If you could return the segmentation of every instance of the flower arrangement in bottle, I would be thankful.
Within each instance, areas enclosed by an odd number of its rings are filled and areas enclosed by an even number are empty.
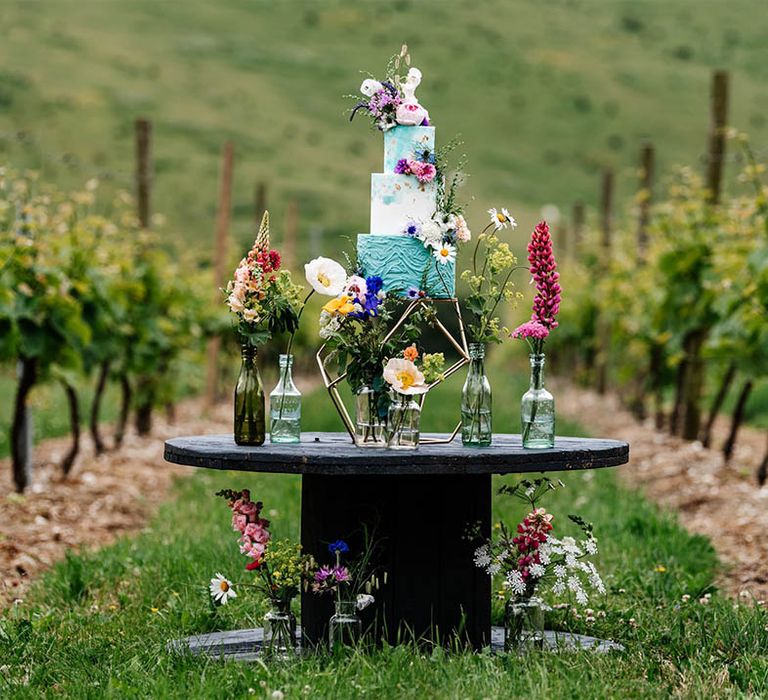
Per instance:
[[[300,544],[285,540],[273,540],[270,528],[270,521],[261,517],[264,503],[251,501],[249,490],[236,491],[226,488],[215,495],[226,498],[232,513],[232,529],[240,534],[238,541],[240,552],[250,559],[244,569],[257,573],[257,582],[239,584],[257,588],[270,601],[271,609],[264,617],[265,628],[262,650],[265,655],[284,657],[294,655],[296,648],[296,618],[291,609],[291,603],[301,590],[302,581],[311,566],[311,558],[302,554]],[[230,597],[235,595],[231,582],[224,578]]]
[[[463,303],[469,315],[466,326],[469,343],[469,368],[462,392],[461,409],[461,432],[463,445],[473,447],[488,447],[492,441],[492,396],[491,387],[485,371],[486,346],[490,343],[500,343],[504,335],[499,309],[502,302],[516,303],[519,296],[512,281],[512,275],[518,268],[517,261],[508,244],[500,240],[498,232],[508,227],[515,228],[517,224],[506,208],[488,210],[490,221],[477,237],[473,252],[471,266],[462,272],[461,277],[470,290]]]
[[[518,327],[511,333],[511,337],[526,340],[530,348],[531,377],[529,390],[524,395],[521,403],[522,443],[524,448],[550,448],[554,446],[555,430],[555,408],[554,397],[544,386],[543,374],[545,361],[544,346],[550,331],[559,326],[556,318],[560,308],[561,290],[549,227],[545,221],[540,221],[534,229],[528,248],[528,259],[532,279],[536,286],[531,319]]]
[[[415,343],[405,348],[401,357],[390,358],[384,368],[383,375],[384,379],[391,388],[394,398],[389,408],[388,419],[388,435],[387,446],[391,449],[415,449],[419,446],[421,408],[415,397],[422,396],[429,390],[431,384],[443,379],[444,353],[420,354]]]
[[[389,398],[383,376],[383,364],[397,346],[418,337],[422,313],[416,313],[389,338],[389,330],[394,308],[404,301],[384,293],[382,277],[376,276],[363,277],[355,270],[348,272],[338,263],[325,259],[325,263],[317,264],[315,260],[307,265],[307,279],[315,289],[322,288],[332,299],[324,305],[320,315],[320,335],[328,352],[324,361],[338,365],[339,373],[345,373],[347,381],[356,397],[356,445],[364,447],[384,447],[384,432],[389,404]]]
[[[603,581],[593,562],[589,558],[597,553],[597,542],[591,525],[578,516],[569,514],[569,519],[579,527],[583,536],[578,540],[569,536],[558,538],[553,533],[555,529],[554,516],[539,505],[543,495],[564,485],[542,476],[532,481],[525,479],[512,487],[503,485],[498,493],[518,498],[529,506],[530,511],[513,530],[501,523],[496,537],[485,541],[475,550],[474,563],[493,577],[502,577],[500,596],[505,602],[505,650],[512,651],[522,643],[540,644],[543,640],[543,612],[547,607],[540,595],[557,596],[571,595],[580,606],[588,603],[590,589],[599,594],[606,593]]]
[[[266,434],[265,402],[263,386],[256,362],[257,350],[276,333],[287,332],[293,334],[298,326],[302,288],[292,282],[290,271],[281,269],[281,255],[269,245],[269,214],[265,211],[256,241],[246,257],[242,259],[226,289],[227,297],[226,302],[234,317],[234,328],[241,344],[242,364],[235,390],[234,437],[237,444],[257,446],[263,444]]]
[[[350,548],[346,541],[340,539],[330,543],[326,549],[333,559],[333,564],[315,565],[308,573],[308,586],[313,593],[319,595],[328,595],[334,597],[335,611],[329,622],[329,645],[332,651],[336,647],[353,645],[359,640],[362,632],[362,622],[357,614],[374,603],[373,591],[378,589],[381,583],[380,575],[371,562],[377,544],[366,531],[362,550],[357,558],[350,557]],[[386,584],[386,571],[381,576]]]

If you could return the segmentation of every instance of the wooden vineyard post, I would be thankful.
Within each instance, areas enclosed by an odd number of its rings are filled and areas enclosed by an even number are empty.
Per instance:
[[[584,212],[584,203],[580,201],[574,202],[572,213],[572,249],[574,258],[578,259],[582,251],[584,222],[585,217]]]
[[[37,379],[37,359],[24,358],[19,360],[17,364],[17,374],[18,382],[15,400],[14,415],[11,431],[11,445],[14,485],[17,492],[22,493],[32,481],[32,415],[28,403],[29,394]]]
[[[284,234],[282,244],[282,253],[283,267],[292,271],[296,260],[296,247],[298,234],[299,216],[299,211],[298,202],[293,199],[289,201],[286,212]]]
[[[255,186],[254,197],[254,229],[255,233],[258,233],[264,212],[267,210],[267,186],[265,182],[261,181]]]
[[[655,154],[652,144],[647,143],[642,147],[640,162],[640,179],[638,196],[638,223],[636,235],[637,259],[639,266],[644,265],[647,259],[648,235],[648,228],[652,198]],[[657,416],[660,410],[662,385],[662,369],[658,364],[659,354],[664,349],[651,346],[649,356],[649,365],[647,369],[638,369],[631,383],[630,409],[637,419],[641,421],[645,419],[646,413],[645,397],[647,388],[655,400]]]
[[[607,169],[603,172],[601,192],[601,232],[600,247],[601,264],[604,270],[610,265],[612,241],[612,230],[614,179],[613,170]],[[607,391],[608,375],[608,359],[610,351],[610,343],[611,329],[604,311],[598,319],[597,338],[598,344],[596,356],[596,388],[599,394],[603,394]]]
[[[137,119],[135,123],[137,213],[141,227],[146,230],[150,228],[151,220],[151,187],[152,183],[151,166],[151,122],[146,119]],[[137,433],[142,436],[151,433],[153,403],[155,391],[154,387],[155,379],[150,376],[142,375],[137,378],[138,395],[142,398],[136,407],[135,421]]]
[[[650,210],[651,210],[655,160],[655,152],[652,144],[648,143],[643,146],[641,154],[640,175],[640,190],[638,194],[639,203],[637,232],[636,239],[638,259],[641,263],[646,261],[648,242],[648,226],[650,219]]]
[[[688,440],[695,440],[699,437],[701,422],[701,398],[705,377],[705,364],[702,354],[703,347],[709,333],[709,326],[703,326],[690,330],[682,342],[685,356],[681,370],[683,372],[679,427],[681,437]],[[728,74],[724,71],[715,71],[713,75],[711,95],[711,112],[706,180],[709,201],[714,206],[718,205],[720,200],[725,152],[725,133],[728,105]]]
[[[137,119],[135,123],[136,150],[137,168],[136,172],[137,198],[137,212],[141,227],[147,230],[150,226],[151,169],[151,123],[146,119]]]
[[[707,190],[712,204],[718,204],[720,200],[726,139],[725,131],[727,119],[728,105],[728,72],[721,70],[713,72],[711,92],[711,111],[707,167],[706,182]]]
[[[231,215],[233,160],[233,145],[229,141],[224,144],[222,152],[221,174],[217,217],[215,231],[214,284],[216,301],[220,301],[220,294],[219,289],[225,286],[226,269],[228,246],[228,235]],[[216,403],[219,397],[219,355],[221,344],[221,337],[217,335],[210,338],[207,345],[207,363],[206,403],[209,408]]]

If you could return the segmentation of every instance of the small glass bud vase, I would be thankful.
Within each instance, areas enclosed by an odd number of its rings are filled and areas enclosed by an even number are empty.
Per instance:
[[[504,651],[509,653],[523,651],[527,649],[543,649],[545,637],[544,631],[545,619],[545,611],[552,609],[536,597],[524,599],[511,599],[506,602],[504,613]]]
[[[261,377],[256,363],[257,349],[243,344],[241,351],[242,362],[234,393],[234,439],[237,445],[259,446],[264,443],[266,435],[265,404],[265,397]]]
[[[421,408],[413,397],[395,392],[393,392],[393,398],[388,410],[388,428],[389,432],[387,444],[388,449],[401,450],[416,450],[419,445]]]
[[[331,652],[340,648],[354,646],[360,639],[362,632],[362,622],[357,613],[355,600],[336,600],[335,605],[335,612],[329,622],[329,647]]]
[[[480,343],[470,343],[469,348],[470,365],[462,392],[461,407],[461,433],[463,445],[471,447],[486,447],[491,445],[492,439],[492,407],[491,387],[485,372],[485,345]]]
[[[264,633],[262,651],[263,657],[279,660],[287,660],[295,657],[297,653],[297,623],[295,615],[291,611],[290,601],[272,601],[272,608],[264,615]]]
[[[537,449],[554,447],[555,435],[555,409],[554,396],[544,388],[544,374],[545,354],[530,354],[531,371],[530,388],[522,397],[521,410],[522,448]]]
[[[275,443],[299,443],[301,436],[301,393],[294,384],[292,376],[293,355],[281,354],[279,358],[279,377],[278,382],[270,395],[270,442]]]
[[[385,424],[378,412],[378,395],[370,386],[363,386],[356,393],[355,442],[356,446],[367,448],[386,448]]]

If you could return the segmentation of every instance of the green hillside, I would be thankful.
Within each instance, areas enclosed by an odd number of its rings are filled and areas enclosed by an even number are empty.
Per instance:
[[[260,180],[269,182],[269,201],[278,233],[290,197],[300,201],[302,236],[322,225],[326,239],[367,230],[370,171],[380,169],[381,139],[365,122],[347,124],[343,95],[357,91],[362,71],[379,72],[404,40],[425,77],[419,95],[432,114],[441,143],[460,132],[472,175],[466,190],[475,215],[491,205],[508,203],[527,226],[546,202],[568,208],[577,197],[594,203],[600,167],[614,165],[625,192],[634,185],[634,169],[641,139],[652,138],[659,149],[660,167],[699,162],[705,145],[709,76],[713,66],[733,71],[732,122],[751,132],[758,151],[768,146],[768,53],[764,39],[764,0],[738,0],[726,3],[559,0],[543,3],[530,0],[394,0],[390,2],[225,0],[202,1],[64,0],[36,2],[5,0],[0,4],[0,159],[41,168],[61,185],[75,185],[97,174],[123,187],[132,187],[134,118],[145,115],[155,122],[155,210],[167,215],[167,229],[207,253],[213,228],[219,151],[225,138],[236,143],[235,234],[243,244],[251,236],[254,185]],[[334,250],[316,234],[313,252]]]

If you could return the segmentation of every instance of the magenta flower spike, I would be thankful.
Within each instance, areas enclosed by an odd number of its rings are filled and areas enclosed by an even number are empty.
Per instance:
[[[547,223],[543,220],[535,226],[528,248],[528,259],[531,275],[535,283],[537,292],[533,304],[532,321],[537,321],[548,329],[556,328],[558,324],[556,317],[559,311],[561,299],[561,288],[559,282],[559,275],[553,252],[551,235]]]

